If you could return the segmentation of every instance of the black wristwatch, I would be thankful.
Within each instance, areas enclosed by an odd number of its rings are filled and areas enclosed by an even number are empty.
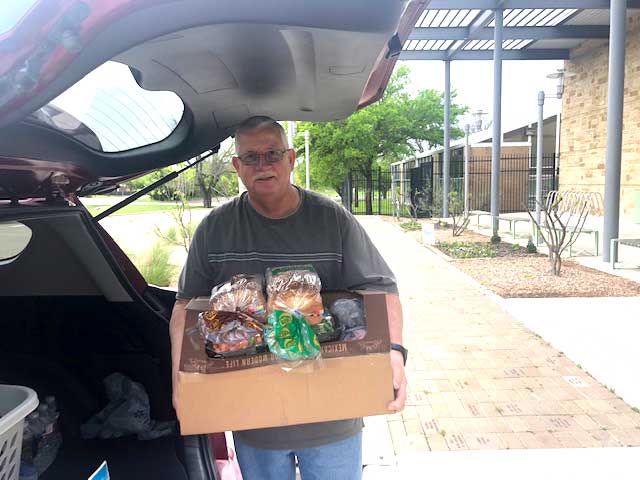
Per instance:
[[[391,350],[395,350],[401,353],[403,357],[404,363],[405,367],[406,365],[408,354],[408,350],[401,345],[395,343],[391,343],[390,346]]]

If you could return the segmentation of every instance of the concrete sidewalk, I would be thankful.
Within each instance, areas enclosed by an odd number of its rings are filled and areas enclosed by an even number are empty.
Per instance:
[[[599,381],[612,388],[631,406],[640,408],[640,384],[636,370],[640,364],[640,350],[637,345],[640,334],[640,297],[612,297],[610,298],[527,298],[505,299],[502,303],[514,317],[577,363]],[[538,312],[547,312],[541,316]]]
[[[398,457],[396,466],[366,466],[362,475],[365,480],[412,479],[485,480],[521,480],[560,479],[599,480],[605,479],[626,480],[636,480],[638,476],[638,448],[612,448],[502,450],[485,451],[431,452],[423,454],[409,454]]]
[[[374,217],[358,217],[398,277],[405,317],[404,339],[410,354],[407,371],[410,393],[405,412],[386,417],[396,462],[410,454],[422,454],[432,451],[449,451],[639,446],[640,442],[640,414],[578,367],[570,360],[516,320],[473,281],[392,225]],[[367,446],[378,442],[365,439],[365,458],[383,458],[379,464],[389,463],[389,454],[367,455]],[[377,427],[374,435],[381,436],[381,430]]]

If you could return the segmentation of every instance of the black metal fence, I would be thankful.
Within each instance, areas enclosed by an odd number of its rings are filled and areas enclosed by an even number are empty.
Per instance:
[[[367,214],[427,217],[433,214],[440,215],[442,206],[443,170],[443,160],[422,159],[392,166],[390,170],[375,169],[369,174],[352,171],[345,182],[342,196],[344,205],[354,214]],[[509,155],[501,157],[499,186],[500,196],[500,213],[520,212],[535,208],[536,156]],[[474,157],[469,160],[469,210],[489,211],[491,204],[491,157]],[[450,162],[450,172],[449,192],[456,192],[455,199],[450,197],[450,211],[456,206],[461,210],[464,206],[464,160],[453,158]],[[558,158],[554,155],[545,155],[543,159],[542,173],[543,199],[549,191],[558,189],[559,164]]]
[[[392,174],[390,170],[384,170],[377,168],[367,175],[350,171],[343,187],[343,192],[342,197],[343,203],[348,210],[355,214],[382,215],[392,215],[394,211],[392,185]]]

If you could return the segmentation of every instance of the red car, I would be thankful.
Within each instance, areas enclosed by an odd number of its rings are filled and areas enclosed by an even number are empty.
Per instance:
[[[219,479],[214,458],[227,456],[223,436],[167,436],[153,440],[139,440],[134,436],[105,440],[82,441],[79,427],[107,404],[103,379],[117,371],[142,384],[149,397],[151,418],[160,421],[176,420],[171,403],[170,351],[168,321],[176,293],[149,286],[123,252],[80,202],[82,195],[112,192],[121,182],[216,149],[238,122],[251,115],[264,114],[283,120],[330,121],[343,118],[381,97],[399,51],[424,3],[395,0],[181,0],[25,0],[0,4],[0,312],[0,383],[26,385],[36,390],[41,398],[55,394],[62,411],[63,448],[41,479],[85,479],[105,458],[114,479]],[[213,398],[211,415],[225,415],[216,411]]]

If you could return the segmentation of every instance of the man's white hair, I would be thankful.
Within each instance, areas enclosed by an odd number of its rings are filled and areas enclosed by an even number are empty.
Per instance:
[[[237,126],[235,132],[235,150],[238,155],[238,140],[239,136],[251,131],[267,129],[271,129],[275,132],[279,133],[282,139],[283,144],[285,148],[289,148],[287,135],[282,125],[272,118],[267,116],[254,116],[246,119]]]

